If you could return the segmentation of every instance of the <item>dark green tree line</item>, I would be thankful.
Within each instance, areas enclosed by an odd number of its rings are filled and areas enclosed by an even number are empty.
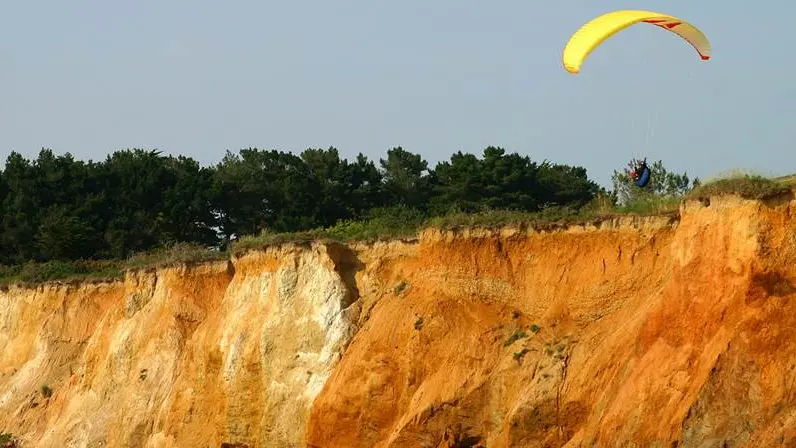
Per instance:
[[[550,206],[582,207],[601,189],[587,177],[585,168],[541,162],[495,147],[487,147],[480,156],[458,152],[433,168],[419,155],[398,147],[390,149],[377,163],[360,154],[352,160],[343,159],[335,147],[325,149],[309,148],[297,155],[291,152],[250,148],[234,153],[228,151],[219,163],[205,168],[189,157],[164,155],[157,151],[137,149],[116,151],[100,162],[75,160],[70,154],[56,155],[52,150],[42,149],[36,159],[29,161],[16,152],[9,155],[0,174],[0,264],[15,264],[33,261],[91,259],[115,259],[178,242],[191,242],[215,247],[232,236],[255,234],[263,230],[290,232],[331,226],[341,220],[359,219],[389,212],[392,206],[428,217],[455,211],[494,209],[537,211]]]

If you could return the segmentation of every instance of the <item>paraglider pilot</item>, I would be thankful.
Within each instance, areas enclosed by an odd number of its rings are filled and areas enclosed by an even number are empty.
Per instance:
[[[637,187],[641,188],[645,187],[648,183],[651,175],[651,171],[647,165],[645,157],[644,160],[636,163],[635,169],[631,171],[630,176],[634,183]]]

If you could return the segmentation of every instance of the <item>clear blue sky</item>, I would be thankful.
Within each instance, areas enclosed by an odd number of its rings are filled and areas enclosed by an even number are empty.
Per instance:
[[[663,160],[669,169],[703,177],[733,168],[748,168],[772,175],[796,171],[796,90],[793,79],[796,1],[770,0],[759,5],[748,1],[632,1],[593,0],[539,1],[405,0],[400,2],[339,0],[306,2],[180,0],[113,2],[9,1],[0,17],[0,154],[3,160],[13,150],[33,158],[43,146],[84,159],[102,159],[113,150],[130,147],[158,148],[167,153],[189,155],[207,165],[219,161],[225,151],[251,146],[299,151],[309,147],[337,147],[348,159],[361,152],[376,160],[394,145],[422,154],[432,165],[459,150],[480,154],[486,145],[498,145],[531,157],[587,167],[590,177],[607,186],[613,169],[620,169],[632,156]],[[626,8],[658,10],[685,18],[700,27],[713,42],[713,60],[702,63],[689,45],[672,34],[641,24],[615,36],[593,54],[578,77],[564,72],[559,56],[568,38],[582,23],[601,13]]]

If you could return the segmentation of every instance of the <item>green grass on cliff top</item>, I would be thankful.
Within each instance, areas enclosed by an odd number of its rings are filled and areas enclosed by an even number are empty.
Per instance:
[[[8,266],[0,265],[0,287],[15,284],[30,286],[52,281],[70,282],[77,281],[104,281],[122,278],[125,270],[135,270],[153,268],[181,264],[194,264],[211,261],[223,260],[229,258],[225,253],[208,249],[199,245],[184,243],[180,243],[169,247],[135,255],[126,260],[96,260],[52,261],[41,263],[30,262],[23,265]]]
[[[792,175],[773,178],[767,178],[761,175],[742,173],[732,173],[706,183],[694,189],[686,195],[685,200],[704,200],[713,196],[730,195],[735,195],[746,199],[763,200],[790,193],[796,185],[796,175]]]
[[[459,228],[496,228],[513,225],[519,225],[543,228],[559,227],[625,215],[658,215],[675,214],[682,200],[678,198],[645,197],[622,207],[615,207],[605,198],[599,197],[578,212],[565,207],[550,208],[538,213],[497,210],[478,213],[455,213],[428,219],[410,209],[392,208],[388,212],[376,213],[367,220],[342,221],[331,227],[296,233],[267,233],[243,237],[232,245],[231,254],[224,251],[212,250],[196,245],[183,243],[145,253],[138,254],[126,260],[104,260],[54,261],[13,266],[0,266],[0,288],[15,284],[30,286],[48,282],[103,281],[122,278],[125,271],[225,260],[232,255],[238,256],[248,251],[285,243],[307,243],[318,240],[342,242],[384,240],[415,237],[424,228],[454,229]],[[752,174],[734,173],[707,182],[687,194],[685,200],[699,200],[722,195],[735,195],[748,199],[762,200],[790,192],[796,185],[796,175],[772,178]]]

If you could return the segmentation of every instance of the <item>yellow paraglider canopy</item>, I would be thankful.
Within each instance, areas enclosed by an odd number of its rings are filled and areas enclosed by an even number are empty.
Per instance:
[[[651,24],[676,34],[683,38],[695,48],[702,60],[710,59],[711,49],[709,41],[703,33],[694,26],[679,18],[661,13],[639,10],[619,10],[596,17],[584,25],[572,35],[563,52],[563,63],[566,70],[571,73],[575,74],[579,73],[583,62],[595,48],[607,39],[618,32],[632,25],[642,22]]]

